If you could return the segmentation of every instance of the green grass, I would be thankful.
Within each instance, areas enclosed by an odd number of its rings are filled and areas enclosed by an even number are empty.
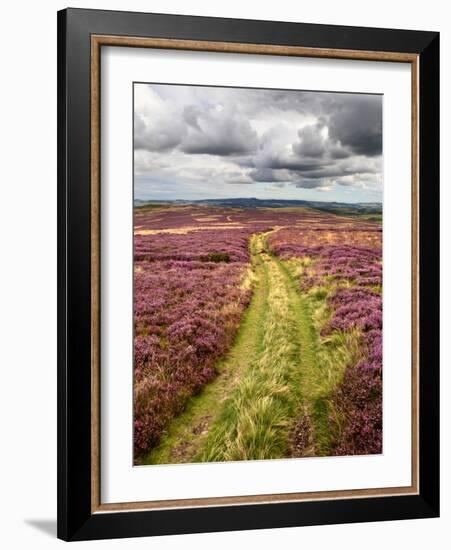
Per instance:
[[[313,446],[305,450],[305,455],[326,456],[330,454],[330,447],[339,428],[338,423],[338,413],[334,407],[332,397],[337,387],[341,384],[346,366],[357,362],[361,356],[360,335],[358,331],[347,333],[334,331],[332,335],[320,337],[321,331],[330,319],[330,312],[327,306],[327,298],[334,293],[337,287],[334,281],[326,281],[324,285],[315,287],[304,293],[300,293],[300,305],[298,312],[300,326],[309,327],[310,349],[309,354],[314,353],[315,357],[313,361],[303,362],[302,405],[298,422],[303,426],[309,425],[312,432]],[[298,286],[298,279],[302,276],[304,264],[303,260],[289,260],[283,264],[293,282]]]
[[[251,240],[251,252],[253,267],[243,283],[243,287],[254,286],[254,293],[250,304],[244,315],[232,349],[216,366],[219,373],[218,377],[204,388],[200,394],[191,398],[188,402],[183,414],[173,420],[157,447],[141,460],[141,464],[165,464],[190,462],[199,451],[212,424],[234,386],[238,383],[243,372],[254,360],[261,349],[263,337],[262,319],[265,314],[268,290],[267,266],[261,259],[257,241]]]
[[[258,355],[250,364],[227,400],[211,429],[199,454],[195,457],[195,461],[225,461],[279,458],[286,455],[289,446],[290,420],[295,414],[299,406],[300,370],[299,363],[300,353],[299,330],[297,319],[296,304],[288,277],[279,264],[265,251],[266,247],[263,235],[254,236],[254,251],[259,254],[267,269],[268,289],[266,311],[261,320],[263,338]]]

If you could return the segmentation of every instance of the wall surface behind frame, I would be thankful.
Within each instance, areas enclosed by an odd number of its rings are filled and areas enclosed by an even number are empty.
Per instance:
[[[53,0],[39,4],[28,0],[17,4],[10,3],[3,9],[2,58],[2,86],[0,90],[1,149],[2,153],[1,174],[0,228],[2,269],[0,273],[1,339],[0,347],[2,452],[0,458],[2,545],[9,549],[28,547],[50,550],[64,544],[56,538],[56,11],[67,6],[65,2]],[[81,2],[74,0],[69,5],[76,7],[143,11],[335,24],[433,30],[441,32],[442,160],[442,281],[451,280],[450,249],[451,217],[444,206],[451,204],[449,151],[451,147],[450,108],[445,99],[451,97],[451,29],[445,3],[436,0],[424,1],[412,0],[406,9],[405,4],[382,0],[372,5],[355,0],[300,3],[284,0],[268,3],[234,0],[223,3],[213,3],[206,0],[154,0],[150,2],[107,0]],[[368,550],[401,545],[413,550],[431,547],[444,548],[443,541],[451,535],[450,468],[442,468],[442,519],[372,524],[301,528],[280,530],[165,537],[152,540],[152,549],[200,549],[215,547],[221,549],[255,547],[262,549],[312,547]],[[450,369],[442,368],[442,465],[451,462],[451,401],[445,391],[451,384]],[[442,284],[442,365],[451,365],[449,338],[451,327],[449,312],[451,308],[450,289]],[[83,543],[83,548],[146,548],[150,540],[131,540]]]

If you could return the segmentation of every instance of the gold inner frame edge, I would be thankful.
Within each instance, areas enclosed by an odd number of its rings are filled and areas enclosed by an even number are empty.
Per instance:
[[[91,118],[91,322],[91,513],[103,513],[125,511],[234,505],[263,504],[281,502],[304,502],[316,500],[334,500],[346,498],[384,497],[419,494],[419,294],[419,97],[419,55],[410,53],[336,49],[242,43],[100,35],[91,35]],[[130,47],[232,53],[378,61],[411,63],[411,84],[411,152],[412,266],[412,389],[412,476],[411,485],[407,487],[370,488],[364,489],[218,497],[101,504],[100,478],[100,189],[101,185],[100,164],[101,153],[100,132],[100,84],[101,80],[100,51],[102,46]]]

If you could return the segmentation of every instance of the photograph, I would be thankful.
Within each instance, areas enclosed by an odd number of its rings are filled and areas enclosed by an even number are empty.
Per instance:
[[[133,244],[133,464],[137,466],[383,454],[383,352],[382,328],[383,258],[383,94],[326,91],[248,88],[133,82]]]

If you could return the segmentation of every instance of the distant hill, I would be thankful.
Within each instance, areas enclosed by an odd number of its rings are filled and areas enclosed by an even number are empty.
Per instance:
[[[382,204],[377,202],[359,203],[324,202],[320,201],[263,199],[251,198],[220,198],[218,199],[208,199],[188,201],[184,200],[165,201],[134,199],[134,206],[145,206],[165,204],[187,204],[208,205],[241,208],[283,208],[296,206],[312,208],[338,214],[356,215],[369,214],[382,214]]]
[[[192,201],[198,204],[204,204],[245,208],[254,208],[258,207],[271,208],[277,208],[295,206],[300,206],[330,211],[339,211],[345,209],[349,209],[357,211],[360,213],[380,213],[382,209],[382,203],[350,203],[328,202],[317,201],[297,200],[242,198],[231,198],[229,199],[209,199],[197,201]]]

